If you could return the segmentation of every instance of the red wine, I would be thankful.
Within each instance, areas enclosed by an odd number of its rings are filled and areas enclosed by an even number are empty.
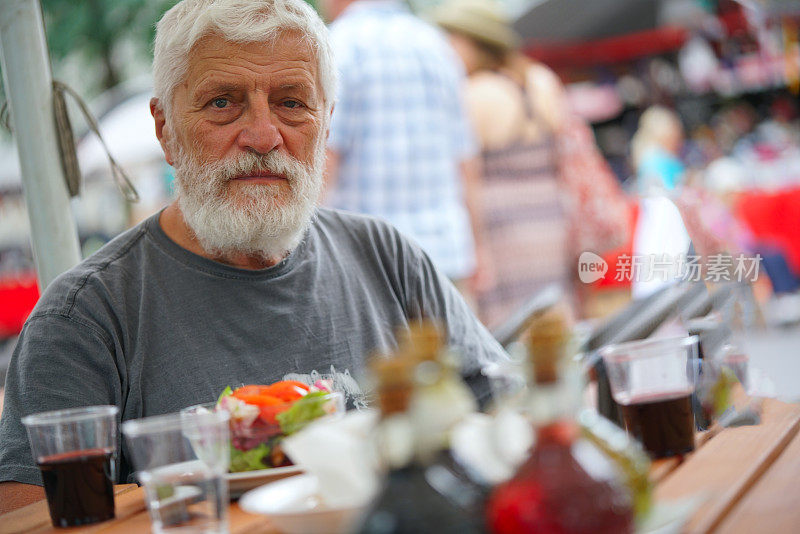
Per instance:
[[[633,513],[629,494],[613,481],[592,474],[576,455],[576,430],[569,423],[557,422],[538,429],[537,440],[531,455],[511,479],[496,487],[491,496],[486,509],[487,524],[492,534],[627,534],[633,532]],[[595,446],[583,443],[591,449]]]
[[[84,525],[114,518],[113,482],[111,477],[113,452],[106,449],[90,449],[53,455],[40,458],[39,465],[42,475],[53,526],[63,527]]]
[[[669,394],[660,394],[656,397],[650,396],[633,398],[629,404],[620,406],[627,431],[641,442],[653,458],[660,458],[684,454],[690,452],[694,449],[694,419],[689,392],[682,391]]]

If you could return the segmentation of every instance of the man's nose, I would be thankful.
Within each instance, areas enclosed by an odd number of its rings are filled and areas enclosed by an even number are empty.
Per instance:
[[[262,104],[251,106],[249,110],[246,112],[245,123],[239,134],[238,141],[239,146],[245,150],[252,151],[262,154],[266,154],[280,146],[283,142],[281,134],[276,124],[277,118],[273,116],[268,105]]]

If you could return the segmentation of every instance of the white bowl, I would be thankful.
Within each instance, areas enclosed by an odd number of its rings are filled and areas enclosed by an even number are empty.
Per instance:
[[[303,473],[302,467],[295,465],[281,467],[264,469],[260,470],[231,473],[226,474],[226,478],[229,484],[229,493],[231,498],[237,498],[246,492],[278,480]]]
[[[271,483],[245,493],[239,500],[239,507],[246,512],[267,516],[272,525],[285,534],[344,534],[352,532],[356,529],[366,510],[366,504],[361,506],[334,508],[325,506],[318,497],[317,480],[313,475],[305,474],[294,476]]]

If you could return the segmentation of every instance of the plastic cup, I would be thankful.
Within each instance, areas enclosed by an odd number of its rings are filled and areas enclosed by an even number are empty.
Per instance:
[[[630,434],[641,442],[652,457],[659,458],[684,454],[693,451],[695,422],[692,406],[692,400],[698,371],[697,360],[697,336],[657,339],[631,342],[604,347],[600,352],[605,362],[613,398],[620,405],[626,429]]]
[[[163,415],[125,422],[121,428],[128,446],[137,477],[145,489],[147,504],[154,532],[180,532],[227,533],[228,486],[225,477],[229,464],[229,414],[225,412],[195,412]]]
[[[115,518],[113,484],[116,477],[117,445],[117,420],[118,408],[114,406],[92,406],[87,407],[46,412],[23,417],[21,421],[26,427],[34,459],[41,471],[52,523],[56,527],[80,526]]]

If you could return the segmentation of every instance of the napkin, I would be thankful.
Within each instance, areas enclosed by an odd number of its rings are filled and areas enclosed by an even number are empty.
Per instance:
[[[498,484],[512,477],[521,463],[527,458],[530,448],[535,440],[530,423],[520,412],[511,408],[503,408],[493,415],[478,413],[471,414],[454,427],[451,439],[451,448],[454,456],[470,473],[474,473],[480,480],[490,485]]]
[[[371,436],[380,415],[374,410],[359,410],[349,412],[343,415],[326,417],[318,420],[296,433],[284,439],[283,444],[284,449],[294,462],[317,479],[319,496],[325,505],[332,508],[356,507],[365,505],[375,496],[379,487],[378,463]]]

